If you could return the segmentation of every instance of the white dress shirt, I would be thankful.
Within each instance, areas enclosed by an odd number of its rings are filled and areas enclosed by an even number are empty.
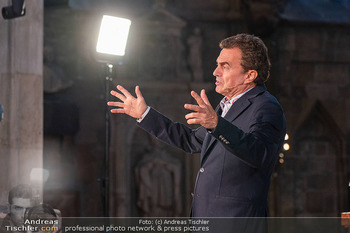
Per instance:
[[[231,107],[234,102],[236,101],[246,93],[252,89],[253,88],[251,88],[246,91],[238,95],[233,98],[229,99],[226,98],[228,97],[224,97],[221,101],[220,104],[221,110],[222,108],[222,112],[221,116],[224,117],[227,113]]]

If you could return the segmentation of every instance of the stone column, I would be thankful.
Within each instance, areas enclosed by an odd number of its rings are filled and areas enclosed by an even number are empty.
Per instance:
[[[42,168],[43,134],[43,86],[42,82],[43,74],[43,0],[30,0],[25,2],[26,6],[26,15],[22,17],[6,20],[0,17],[0,103],[3,107],[4,113],[4,118],[0,123],[0,205],[3,206],[7,204],[7,198],[9,190],[16,185],[22,183],[30,184],[30,173],[33,168]],[[0,7],[10,6],[13,2],[9,0],[0,0]]]

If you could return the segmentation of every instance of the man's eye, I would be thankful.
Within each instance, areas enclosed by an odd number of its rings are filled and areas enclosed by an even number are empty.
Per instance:
[[[15,210],[22,210],[23,208],[24,207],[16,206],[15,205]]]

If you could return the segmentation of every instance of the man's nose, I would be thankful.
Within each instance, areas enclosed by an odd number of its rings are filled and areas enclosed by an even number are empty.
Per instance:
[[[31,208],[23,208],[21,214],[21,218],[24,219],[27,211],[28,210]]]
[[[218,76],[218,67],[216,67],[213,72],[213,74],[215,77]]]
[[[23,208],[21,212],[21,215],[20,215],[22,219],[24,219],[26,210],[26,208]]]

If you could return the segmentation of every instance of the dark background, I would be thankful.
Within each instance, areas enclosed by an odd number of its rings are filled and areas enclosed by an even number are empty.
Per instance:
[[[139,0],[83,0],[79,1],[45,0],[44,23],[44,166],[51,173],[44,190],[44,201],[61,210],[63,216],[104,216],[101,180],[105,173],[104,161],[105,143],[105,64],[97,62],[94,55],[101,16],[105,14],[131,18],[132,24],[126,54],[121,64],[115,66],[111,88],[120,82],[132,92],[136,83],[140,86],[147,103],[176,121],[185,122],[183,104],[191,101],[190,90],[206,89],[214,106],[222,99],[214,91],[214,78],[212,74],[219,51],[218,43],[226,37],[243,32],[254,34],[262,38],[268,47],[272,64],[271,77],[267,84],[269,90],[282,104],[287,118],[290,150],[284,151],[273,175],[269,200],[271,216],[340,216],[340,212],[349,210],[348,193],[349,172],[348,159],[349,155],[350,105],[348,89],[350,85],[350,0],[344,0],[264,0],[260,1],[248,0],[171,0],[165,1]],[[198,155],[188,155],[178,150],[157,142],[135,126],[134,120],[122,115],[113,115],[111,121],[109,212],[111,216],[188,216],[191,203],[191,193],[198,167]],[[139,172],[145,162],[150,165],[151,191],[143,193]],[[190,58],[191,53],[198,56],[199,66],[194,66]],[[200,45],[197,50],[191,51],[190,37]],[[140,205],[141,195],[146,195],[148,207]],[[199,32],[195,38],[195,30]]]

